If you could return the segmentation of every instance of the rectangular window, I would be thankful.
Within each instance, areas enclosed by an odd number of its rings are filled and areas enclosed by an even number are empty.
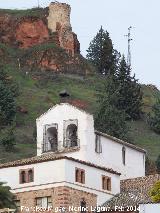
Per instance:
[[[97,135],[96,133],[95,144],[95,152],[98,153],[102,153],[102,148],[101,139],[100,135]]]
[[[37,207],[41,207],[45,208],[52,207],[52,201],[51,197],[39,197],[41,198],[36,198],[36,205]]]
[[[111,178],[106,176],[102,176],[102,189],[104,190],[111,191]]]
[[[85,170],[77,168],[75,170],[75,182],[79,182],[80,183],[85,184]]]
[[[28,168],[30,169],[19,170],[19,183],[22,184],[27,183],[34,182],[34,168]]]

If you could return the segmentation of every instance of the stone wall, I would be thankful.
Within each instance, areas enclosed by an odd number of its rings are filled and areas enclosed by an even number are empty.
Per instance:
[[[82,200],[85,200],[87,206],[89,210],[91,206],[95,207],[97,203],[97,196],[94,194],[93,194],[83,191],[78,190],[68,187],[60,186],[62,187],[58,187],[47,189],[34,191],[30,191],[16,194],[16,200],[20,200],[20,205],[22,206],[29,207],[29,212],[31,213],[34,211],[30,208],[36,206],[36,198],[40,197],[44,197],[51,196],[52,199],[53,211],[51,212],[55,212],[54,209],[56,208],[65,207],[67,213],[69,209],[69,206],[79,207]],[[23,212],[25,213],[25,208]]]
[[[53,32],[55,32],[61,28],[65,28],[70,29],[71,32],[72,30],[70,22],[70,18],[71,8],[68,4],[62,3],[54,2],[50,4],[49,9],[48,24],[48,28]]]

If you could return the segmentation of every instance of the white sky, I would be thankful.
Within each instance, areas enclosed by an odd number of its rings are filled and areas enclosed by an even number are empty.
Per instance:
[[[140,82],[148,84],[151,83],[157,85],[160,89],[160,40],[159,42],[160,34],[160,0],[61,0],[61,2],[65,2],[70,4],[72,8],[71,21],[73,30],[78,36],[78,38],[81,44],[81,51],[84,56],[85,54],[90,42],[96,34],[99,29],[101,25],[108,31],[116,49],[122,53],[127,54],[127,39],[123,36],[127,34],[127,30],[130,25],[133,26],[132,33],[133,40],[131,48],[132,50],[132,68]],[[38,0],[0,0],[0,8],[22,8],[24,9],[38,6]],[[48,6],[50,2],[55,0],[39,0],[41,6]]]

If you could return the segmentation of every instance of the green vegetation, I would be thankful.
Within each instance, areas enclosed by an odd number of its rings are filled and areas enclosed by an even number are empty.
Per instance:
[[[16,10],[6,9],[0,9],[0,13],[1,15],[4,14],[8,14],[13,16],[17,18],[25,17],[29,16],[30,17],[41,17],[44,12],[44,9],[42,8],[38,8],[39,7],[35,8],[22,10],[14,9]]]
[[[8,70],[8,66],[0,65],[0,110],[0,145],[3,146],[6,151],[12,151],[15,143],[14,129],[13,124],[15,122],[16,116],[16,104],[15,97],[17,97],[18,93],[18,88],[16,83],[10,77],[7,72]]]
[[[117,100],[118,98],[117,104],[117,108],[120,110],[124,110],[127,115],[128,119],[131,119],[136,120],[140,119],[142,112],[142,94],[140,85],[138,84],[138,80],[136,80],[135,75],[133,77],[131,74],[131,70],[128,66],[125,60],[125,58],[123,55],[122,58],[120,62],[119,67],[117,71],[116,77],[118,85],[118,95]]]
[[[14,120],[16,112],[16,107],[15,103],[14,98],[11,91],[10,90],[1,80],[0,82],[0,92],[1,90],[0,95],[0,126],[5,125],[12,124],[10,123]]]
[[[126,121],[130,119],[136,120],[140,119],[142,112],[142,97],[141,88],[136,79],[135,76],[131,76],[131,68],[127,64],[123,55],[121,59],[119,52],[113,49],[112,41],[110,37],[108,32],[103,30],[102,26],[99,31],[96,35],[91,42],[88,51],[87,58],[96,68],[97,73],[101,75],[104,79],[106,75],[105,86],[101,88],[97,98],[99,105],[96,111],[96,125],[97,129],[101,131],[106,132],[111,135],[117,137],[121,139],[125,139],[129,137],[127,137],[128,129]]]
[[[6,150],[4,151],[10,152],[14,150],[14,145],[16,144],[14,132],[14,128],[13,126],[9,127],[7,125],[7,127],[2,129],[0,133],[1,133],[0,136],[0,142],[4,148]]]
[[[119,87],[118,82],[115,76],[113,75],[109,75],[105,80],[103,87],[100,91],[97,96],[98,102],[98,107],[96,111],[96,116],[95,122],[96,128],[102,132],[104,132],[108,133],[108,134],[121,139],[127,139],[128,127],[127,128],[126,116],[127,118],[125,111],[122,109],[118,109],[117,107],[119,100]]]
[[[11,208],[15,207],[14,200],[14,196],[10,191],[10,187],[6,186],[4,186],[4,183],[0,182],[0,209],[7,208]]]
[[[149,116],[148,122],[152,130],[159,134],[160,134],[160,97],[154,105],[153,104],[152,111]]]
[[[71,99],[79,100],[86,104],[86,110],[92,113],[96,112],[97,106],[96,88],[100,85],[103,80],[101,77],[96,76],[83,78],[75,75],[69,75],[55,74],[51,72],[44,72],[40,71],[35,73],[30,73],[26,75],[25,72],[21,71],[16,67],[13,66],[13,68],[9,70],[9,76],[18,83],[20,89],[20,95],[16,99],[17,106],[25,109],[28,113],[23,113],[18,110],[16,120],[16,130],[15,128],[16,144],[13,152],[9,153],[4,151],[3,147],[0,146],[0,162],[2,162],[34,156],[36,153],[36,143],[33,137],[33,135],[35,128],[35,119],[47,110],[54,105],[59,102],[59,97],[58,95],[61,90],[65,88],[71,93]],[[150,158],[156,160],[159,154],[160,146],[160,136],[152,131],[143,119],[139,121],[129,121],[129,125],[131,126],[131,134],[132,142],[147,150]],[[142,89],[144,94],[143,100],[152,100],[152,102],[144,107],[144,111],[150,111],[152,106],[155,102],[156,98],[159,93],[151,88],[143,85]]]
[[[113,44],[108,32],[103,30],[102,26],[99,31],[96,35],[91,42],[87,51],[87,58],[96,68],[97,73],[101,74],[106,75],[110,73],[114,73],[116,69],[117,63],[119,59],[120,55],[117,51],[113,49]]]
[[[36,155],[36,147],[35,132],[36,118],[53,106],[59,102],[59,92],[65,88],[68,90],[71,95],[71,99],[84,106],[86,110],[94,114],[96,114],[98,107],[97,88],[101,87],[104,80],[104,75],[115,73],[120,57],[119,53],[113,49],[113,45],[108,33],[101,28],[95,39],[91,44],[88,54],[88,59],[95,65],[97,73],[92,71],[92,75],[85,75],[94,68],[82,56],[76,55],[74,59],[69,57],[64,50],[56,46],[55,44],[47,43],[35,46],[26,50],[14,48],[0,43],[0,61],[8,65],[4,68],[7,69],[7,81],[6,83],[9,87],[10,92],[14,97],[16,108],[16,118],[14,124],[15,128],[12,132],[12,126],[7,130],[6,128],[2,138],[3,144],[0,145],[0,163],[33,156]],[[154,88],[142,85],[141,90],[143,94],[143,115],[141,119],[137,121],[127,121],[130,128],[130,137],[129,141],[138,145],[147,150],[151,159],[156,160],[159,154],[160,146],[160,135],[151,130],[146,121],[147,114],[152,111],[152,106],[155,104],[157,97],[160,97],[160,92]],[[43,16],[42,9],[38,8],[28,10],[0,10],[0,14],[7,13],[13,15],[13,18],[30,17],[36,17]],[[53,58],[57,66],[58,64],[57,74],[48,68],[40,69],[40,67],[42,60],[47,63],[49,60],[51,63]],[[111,115],[116,115],[113,120],[119,119],[117,125],[125,130],[125,125],[120,125],[120,120],[123,121],[123,114],[113,107]],[[100,57],[104,54],[103,60],[98,58],[96,59],[92,53],[97,50]],[[5,151],[9,149],[5,144],[14,145],[14,149],[9,152]],[[113,116],[111,118],[109,110],[105,115],[110,116],[110,123],[112,120]],[[97,122],[96,127],[101,125]],[[97,40],[99,45],[97,47],[96,44]],[[109,58],[106,58],[106,54],[108,54]],[[104,127],[104,131],[109,128]],[[11,132],[6,134],[6,130]],[[124,131],[120,132],[123,136]],[[11,136],[9,139],[7,135]],[[47,9],[43,12],[46,13]],[[117,137],[120,137],[118,133]]]
[[[156,161],[151,160],[147,155],[145,165],[145,173],[146,175],[150,175],[157,174],[157,168],[155,162]]]
[[[160,203],[160,181],[156,183],[150,193],[152,201],[158,203]]]

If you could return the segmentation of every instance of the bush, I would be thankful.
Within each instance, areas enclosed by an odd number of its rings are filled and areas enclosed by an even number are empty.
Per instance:
[[[8,152],[13,151],[14,147],[15,143],[16,145],[15,141],[14,128],[14,127],[8,127],[10,128],[5,128],[5,129],[1,131],[0,138],[0,144],[6,149],[4,150]]]
[[[148,158],[148,157],[147,155],[146,160],[145,167],[146,175],[153,175],[157,173],[157,170],[155,162]]]
[[[156,183],[153,187],[153,188],[150,193],[151,198],[153,202],[159,203],[160,201],[160,181]]]
[[[156,103],[153,105],[152,110],[152,114],[149,114],[148,119],[148,124],[149,124],[151,129],[157,133],[160,134],[160,99],[158,99]]]

